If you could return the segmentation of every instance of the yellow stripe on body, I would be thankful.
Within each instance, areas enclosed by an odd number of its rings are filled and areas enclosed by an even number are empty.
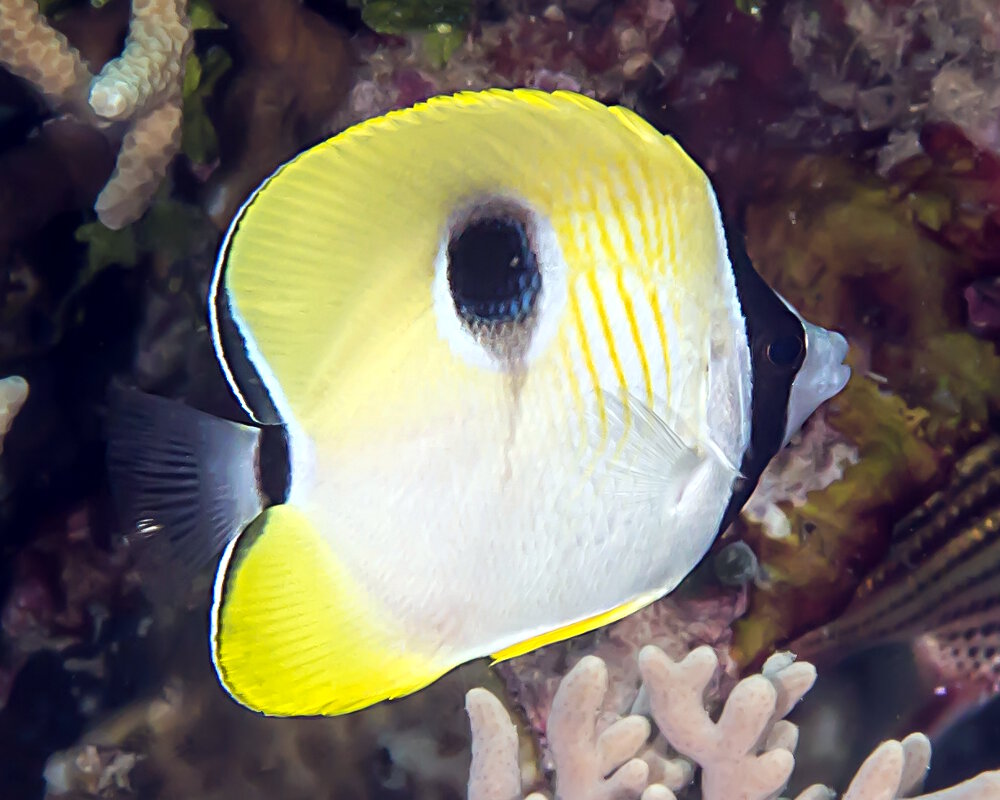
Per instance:
[[[651,372],[649,364],[643,344],[635,312],[633,301],[625,286],[623,270],[619,269],[616,273],[617,288],[622,301],[639,360],[646,389],[646,398],[649,408],[654,408],[654,399]]]
[[[664,367],[664,401],[669,405],[672,398],[671,379],[672,375],[669,343],[658,286],[661,281],[676,280],[677,274],[667,267],[675,254],[675,241],[672,227],[664,224],[663,209],[671,206],[669,199],[660,190],[660,179],[650,174],[646,160],[638,158],[631,164],[637,174],[630,174],[624,182],[640,212],[639,217],[645,233],[645,249],[646,263],[651,273],[646,280],[646,296],[653,318]],[[655,389],[650,392],[655,396]],[[647,221],[651,224],[646,228]]]
[[[658,392],[654,382],[649,350],[642,338],[650,338],[654,326],[662,355],[665,383],[661,394],[668,403],[672,393],[668,328],[657,285],[671,277],[662,248],[663,230],[659,221],[663,215],[653,214],[652,199],[646,194],[645,201],[633,180],[622,172],[614,176],[603,169],[603,184],[618,186],[622,191],[616,203],[609,202],[607,195],[588,180],[577,188],[575,200],[586,212],[577,216],[564,244],[567,262],[589,265],[583,277],[593,301],[593,311],[584,308],[581,282],[569,286],[571,320],[579,340],[585,368],[594,386],[602,389],[598,354],[595,350],[599,328],[607,349],[608,363],[623,393],[632,389],[631,382],[642,379],[645,399],[653,409]],[[649,303],[653,325],[640,326],[635,299],[627,286],[624,271],[628,266],[640,275],[642,302]],[[620,338],[626,325],[634,343],[639,376],[630,367],[627,376],[625,360],[631,358],[620,349],[628,344]],[[621,313],[609,306],[613,284],[602,280],[601,269],[614,275],[614,288],[621,300]],[[602,438],[607,436],[606,411],[599,396],[597,400],[602,423]],[[641,253],[628,220],[634,220],[643,239]],[[625,423],[629,424],[630,404],[624,403]],[[596,317],[597,325],[593,325],[590,312]]]
[[[605,187],[623,186],[625,196],[617,203],[613,213],[599,216],[597,226],[602,244],[609,258],[609,265],[613,264],[618,292],[633,339],[644,380],[648,405],[652,408],[654,400],[651,375],[632,300],[625,287],[624,270],[625,266],[638,271],[644,257],[648,266],[656,263],[646,244],[642,255],[638,252],[629,223],[630,219],[637,221],[640,227],[639,234],[644,239],[645,229],[642,205],[635,187],[628,175],[620,172],[614,176],[606,168],[603,173]],[[616,352],[609,319],[602,301],[596,275],[589,273],[588,278],[608,345],[609,353],[621,386],[627,390],[628,386],[621,360]],[[624,259],[615,252],[615,246],[606,226],[612,221],[616,221],[622,242]],[[630,409],[626,403],[626,415]]]
[[[572,316],[578,337],[581,351],[586,369],[592,384],[601,425],[601,438],[602,442],[608,437],[608,426],[607,413],[600,389],[600,383],[593,356],[588,340],[587,331],[580,306],[578,295],[575,287],[570,287],[569,294],[569,302]]]
[[[665,399],[668,404],[671,399],[671,364],[666,331],[661,309],[658,289],[655,283],[649,283],[648,288],[648,299],[656,327],[665,368]]]
[[[584,178],[576,188],[572,200],[590,213],[573,214],[571,229],[561,238],[567,264],[592,265],[596,263],[592,237],[593,222],[599,219],[599,210],[589,181]],[[608,423],[607,412],[601,390],[601,382],[590,339],[592,332],[588,330],[579,295],[579,283],[571,281],[567,287],[570,321],[575,331],[579,349],[586,372],[589,377],[600,421],[600,438],[603,443],[608,438]],[[580,392],[582,406],[584,392]],[[576,390],[580,391],[579,383]]]
[[[622,402],[624,431],[626,435],[622,436],[615,444],[616,457],[620,456],[626,444],[627,436],[632,424],[632,410],[628,395],[628,387],[620,358],[615,345],[615,339],[606,308],[602,299],[600,286],[595,271],[587,271],[586,277],[587,283],[593,298],[594,304],[611,363],[620,389],[620,398]]]
[[[615,214],[609,215],[609,219],[613,219],[617,222],[623,245],[624,260],[620,255],[617,261],[624,266],[634,269],[638,269],[643,257],[648,257],[648,253],[640,253],[629,221],[637,221],[639,225],[639,241],[644,238],[643,224],[640,214],[641,208],[635,196],[635,192],[627,176],[620,169],[614,176],[607,170],[604,171],[605,185],[608,190],[617,187],[625,187],[625,197],[619,198],[617,203],[613,202]]]
[[[720,299],[716,293],[723,289],[722,276],[717,270],[718,258],[725,253],[725,244],[718,239],[713,212],[714,196],[703,173],[687,158],[662,164],[663,174],[649,177],[647,185],[659,212],[655,218],[665,245],[660,259],[665,269],[664,281],[670,296],[658,295],[664,304],[657,304],[667,334],[665,339],[679,358],[677,374],[670,380],[682,379],[682,386],[674,386],[675,394],[683,391],[684,397],[674,396],[671,401],[675,406],[704,405],[705,382],[684,368],[691,363],[709,358],[710,308]],[[693,379],[700,392],[692,396],[690,383],[681,376]],[[667,139],[668,146],[683,153],[675,141]],[[671,335],[672,331],[684,332],[676,342]],[[702,302],[689,302],[691,297],[702,298]]]
[[[649,199],[649,195],[638,190],[630,170],[628,173],[620,173],[616,181],[623,189],[629,208],[621,209],[623,234],[626,240],[626,252],[634,261],[630,266],[634,269],[640,265],[654,266],[657,262],[653,233],[646,224],[647,220],[655,219]],[[623,267],[616,270],[617,289],[622,301],[640,364],[646,389],[646,399],[649,407],[654,408],[654,393],[650,366],[635,311],[635,303],[626,286]],[[638,226],[638,238],[641,245],[641,254],[636,246],[628,219]]]
[[[622,364],[615,346],[615,339],[605,305],[602,298],[601,288],[598,282],[597,275],[594,271],[587,271],[586,280],[594,301],[595,307],[604,339],[616,378],[622,391],[626,392],[628,388]],[[626,414],[628,414],[628,404],[626,403]]]
[[[620,259],[616,246],[612,239],[608,229],[608,223],[613,216],[610,208],[601,208],[601,199],[594,188],[587,184],[590,191],[591,209],[594,215],[594,227],[597,232],[600,246],[608,260],[607,264]],[[607,170],[602,170],[601,181],[609,180]],[[592,260],[591,264],[595,267],[604,266],[601,262]],[[602,195],[607,196],[605,187],[598,187]]]
[[[628,171],[620,176],[621,183],[634,210],[633,218],[639,227],[639,235],[642,245],[642,257],[646,266],[653,267],[661,264],[662,250],[660,232],[656,222],[658,215],[654,209],[651,194],[647,191],[642,191],[639,187],[648,185],[648,177],[644,175],[642,165],[631,161]],[[654,223],[651,228],[646,222]]]
[[[666,235],[669,252],[666,262],[671,265],[672,277],[677,285],[689,286],[680,273],[681,254],[678,250],[677,237],[678,223],[676,209],[676,203],[672,203],[668,207],[663,217],[663,223],[666,229]],[[682,317],[682,292],[674,291],[670,296],[675,330],[686,330]]]

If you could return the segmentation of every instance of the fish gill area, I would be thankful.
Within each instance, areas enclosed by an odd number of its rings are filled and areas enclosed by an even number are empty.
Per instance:
[[[818,667],[817,687],[790,717],[800,730],[792,789],[820,782],[844,792],[861,761],[884,739],[902,739],[900,771],[926,761],[911,731],[927,732],[936,747],[927,792],[1000,766],[1000,477],[1000,9],[990,0],[131,0],[0,0],[0,798],[91,798],[513,798],[523,788],[553,794],[553,771],[586,770],[586,758],[562,762],[553,738],[569,704],[589,702],[598,730],[612,730],[623,715],[653,716],[631,754],[646,746],[659,789],[604,780],[560,783],[562,799],[727,796],[692,782],[692,764],[710,765],[678,747],[654,690],[664,675],[686,681],[715,708],[746,696],[747,676],[771,682],[773,720],[751,738],[789,736],[782,696],[802,697],[808,677],[768,658],[790,647]],[[853,378],[771,464],[741,516],[676,592],[618,623],[500,664],[471,663],[413,696],[338,719],[267,719],[236,706],[218,685],[206,645],[208,584],[180,588],[165,602],[147,599],[110,500],[102,436],[108,383],[117,378],[225,415],[236,408],[214,357],[203,310],[220,237],[245,198],[275,168],[305,147],[360,121],[446,92],[516,86],[577,91],[630,108],[679,140],[711,177],[726,215],[741,222],[756,270],[807,317],[848,337]],[[483,762],[472,755],[465,692],[483,686],[504,703],[494,727],[516,722],[510,792],[482,793]],[[853,798],[911,796],[918,782],[901,779],[882,795],[858,782]],[[582,697],[564,689],[570,671],[604,691]],[[978,785],[948,797],[999,797],[997,786]],[[498,711],[480,697],[473,722]]]

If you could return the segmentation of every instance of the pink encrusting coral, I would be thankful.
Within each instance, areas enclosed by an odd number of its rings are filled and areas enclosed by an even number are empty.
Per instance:
[[[852,111],[863,130],[891,130],[891,135],[879,155],[879,168],[886,172],[893,165],[920,152],[919,131],[926,121],[944,121],[957,124],[971,141],[984,150],[1000,154],[1000,10],[991,0],[915,0],[906,4],[882,0],[844,0],[842,18],[829,9],[817,10],[814,4],[797,0],[785,5],[783,14],[792,34],[791,45],[796,65],[808,76],[810,88],[831,106]]]
[[[547,90],[564,89],[579,91],[604,101],[625,101],[636,96],[641,80],[649,69],[663,75],[672,74],[680,53],[677,13],[672,0],[629,0],[615,5],[608,19],[598,25],[556,2],[538,9],[538,13],[510,13],[501,20],[479,20],[443,64],[434,64],[421,37],[366,36],[358,43],[362,65],[348,104],[336,122],[342,126],[443,93],[497,87],[525,86]]]
[[[760,523],[769,537],[781,539],[790,534],[790,521],[778,504],[788,502],[798,508],[806,504],[808,493],[823,490],[842,478],[847,466],[858,463],[858,450],[850,444],[844,436],[827,423],[825,410],[820,409],[813,416],[802,431],[779,453],[762,475],[757,488],[743,509],[744,516],[753,522]]]
[[[602,696],[598,727],[602,728],[630,710],[639,698],[641,682],[637,656],[643,646],[652,643],[674,657],[681,657],[698,645],[708,645],[714,648],[723,668],[710,689],[716,696],[731,687],[739,672],[729,653],[733,622],[746,612],[747,590],[718,587],[686,597],[670,595],[609,626],[566,643],[549,646],[496,666],[511,699],[525,714],[529,729],[541,747],[541,765],[546,769],[553,759],[548,747],[548,719],[564,670],[563,666],[568,657],[594,656],[606,663],[609,679],[607,689]]]

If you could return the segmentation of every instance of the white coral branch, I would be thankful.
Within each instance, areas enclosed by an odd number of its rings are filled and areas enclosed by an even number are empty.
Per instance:
[[[165,101],[178,102],[184,64],[191,44],[191,26],[185,12],[185,0],[133,0],[129,30],[123,53],[106,64],[91,85],[89,102],[95,113],[109,120],[129,119],[142,109],[155,107]]]
[[[598,736],[596,727],[603,700],[608,688],[608,673],[604,661],[594,656],[585,656],[562,681],[555,696],[547,727],[553,759],[560,769],[557,780],[557,797],[573,800],[615,800],[619,798],[638,798],[648,783],[649,765],[635,756],[650,736],[650,723],[643,717],[632,715],[616,721]]]
[[[669,789],[673,792],[679,791],[692,783],[694,778],[694,765],[687,759],[680,757],[663,757],[653,746],[649,746],[643,752],[641,756],[649,766],[649,777],[651,784],[659,784]]]
[[[521,797],[521,781],[518,766],[518,734],[501,702],[488,689],[474,688],[466,694],[466,707],[473,733],[472,758],[468,788],[468,800],[514,800]]]
[[[27,381],[19,376],[9,376],[0,380],[0,453],[3,453],[3,440],[13,423],[14,419],[27,398],[29,389]]]
[[[192,27],[185,10],[187,0],[133,0],[129,30],[123,54],[107,63],[96,77],[92,76],[78,53],[61,34],[54,30],[39,10],[36,0],[0,0],[0,63],[30,83],[55,107],[68,106],[83,120],[101,127],[116,120],[129,122],[113,174],[94,205],[101,223],[116,230],[138,219],[147,208],[172,159],[180,148],[182,86],[185,63],[192,45]],[[89,94],[89,107],[83,100]]]
[[[55,107],[79,104],[92,75],[75,48],[70,45],[65,36],[53,28],[41,13],[35,0],[4,0],[0,5],[0,63],[14,74],[30,83]]]
[[[567,800],[621,800],[640,797],[649,781],[649,765],[636,755],[649,738],[651,725],[644,717],[633,715],[618,720],[598,735],[597,725],[603,699],[608,689],[608,672],[603,660],[587,655],[563,679],[555,696],[547,728],[554,760],[559,770],[557,797]],[[517,765],[517,734],[502,706],[488,691],[477,689],[468,692],[466,705],[473,733],[472,763],[469,785],[469,800],[507,800],[520,797],[520,775]]]
[[[130,130],[126,133],[111,177],[97,198],[94,207],[102,223],[113,229],[119,229],[138,218],[149,204],[181,144],[181,124],[182,120],[180,94],[174,98],[138,116]]]
[[[715,722],[704,707],[704,694],[719,664],[712,648],[700,647],[677,663],[656,647],[645,647],[640,654],[640,666],[653,717],[668,744],[701,766],[703,800],[769,799],[775,797],[791,776],[798,728],[783,718],[813,685],[816,675],[813,666],[781,653],[766,661],[761,674],[742,679],[734,688]],[[644,800],[675,800],[674,787],[645,781],[661,779],[655,763],[678,765],[646,750],[640,760],[634,756],[645,746],[650,727],[637,715],[618,720],[598,736],[597,719],[607,687],[607,670],[600,658],[586,657],[563,680],[554,700],[547,730],[557,774],[556,795],[565,800],[608,800],[640,797]],[[474,743],[468,800],[516,800],[521,797],[516,730],[499,701],[483,689],[475,689],[466,697]],[[919,790],[930,761],[930,742],[921,734],[913,734],[902,741],[885,741],[866,759],[843,796],[843,800],[897,800]],[[1000,772],[987,772],[949,789],[917,797],[912,800],[1000,800]],[[795,800],[835,800],[835,792],[817,784],[800,793]],[[526,800],[543,800],[536,793]]]
[[[843,800],[890,800],[903,797],[911,797],[910,793],[921,783],[929,765],[931,750],[929,740],[921,734],[912,734],[901,742],[892,740],[884,742],[865,760],[843,796]],[[936,792],[911,798],[911,800],[995,800],[1000,797],[1000,772],[986,772],[955,786]],[[804,793],[796,800],[807,800]]]
[[[704,706],[704,693],[719,664],[714,651],[707,647],[698,648],[677,664],[656,648],[647,646],[639,654],[640,669],[649,691],[653,717],[663,734],[673,747],[702,766],[702,791],[706,800],[720,799],[763,800],[773,795],[787,783],[794,765],[793,754],[786,749],[762,750],[758,743],[764,742],[777,708],[778,692],[775,683],[763,675],[752,676],[741,681],[733,690],[717,722],[713,722]]]

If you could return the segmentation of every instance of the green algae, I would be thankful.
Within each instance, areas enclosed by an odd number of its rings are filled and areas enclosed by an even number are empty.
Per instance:
[[[990,415],[1000,411],[1000,360],[993,345],[966,333],[961,303],[961,288],[990,268],[940,234],[970,210],[942,171],[922,173],[922,184],[882,179],[847,159],[809,156],[795,162],[767,198],[752,205],[747,213],[748,247],[760,272],[809,319],[844,332],[852,343],[853,380],[827,408],[827,423],[857,449],[859,460],[827,489],[810,493],[804,506],[778,503],[790,522],[791,535],[779,540],[769,538],[761,526],[743,521],[745,536],[757,552],[767,580],[754,594],[748,615],[737,624],[737,652],[747,664],[799,632],[829,620],[848,601],[866,569],[885,555],[893,522],[913,503],[933,489],[957,454],[984,435]]]
[[[405,0],[401,3],[397,0],[349,0],[349,4],[361,9],[363,22],[375,32],[387,34],[402,34],[418,31],[435,29],[442,25],[463,29],[469,17],[471,6],[470,0]]]
[[[197,206],[170,198],[171,187],[168,182],[160,189],[146,214],[136,222],[117,230],[109,229],[98,221],[88,221],[75,230],[75,239],[87,245],[87,265],[78,277],[78,284],[83,285],[103,270],[111,266],[133,267],[145,256],[156,255],[169,264],[197,253],[217,234],[202,210]]]
[[[182,132],[182,152],[193,162],[203,164],[213,161],[218,155],[218,141],[214,125],[208,113],[207,104],[213,96],[218,82],[232,67],[232,59],[226,51],[219,47],[212,47],[202,57],[194,53],[188,56],[183,87]]]
[[[441,23],[426,33],[422,38],[421,45],[425,58],[435,68],[439,69],[445,66],[453,53],[462,45],[466,35],[464,29],[454,27],[447,23]]]

